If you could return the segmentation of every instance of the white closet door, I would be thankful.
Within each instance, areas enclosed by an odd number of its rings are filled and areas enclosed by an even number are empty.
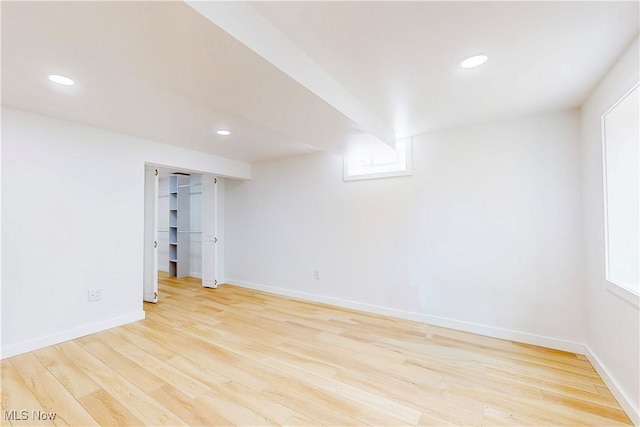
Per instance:
[[[214,177],[203,175],[202,196],[202,286],[214,288],[217,287],[217,258],[216,253],[217,239],[216,235],[217,223],[217,179]]]
[[[144,248],[143,297],[144,301],[156,303],[158,300],[158,230],[157,226],[158,216],[158,193],[159,173],[157,168],[150,166],[145,166],[145,182],[144,205]]]

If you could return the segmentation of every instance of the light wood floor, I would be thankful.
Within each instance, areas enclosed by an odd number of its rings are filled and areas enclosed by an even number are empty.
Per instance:
[[[588,361],[583,356],[443,329],[422,324],[289,299],[226,285],[214,290],[200,288],[196,280],[161,279],[159,304],[145,304],[146,320],[15,357],[2,361],[2,410],[29,410],[29,421],[10,421],[14,425],[287,425],[603,425],[631,424]],[[33,409],[57,413],[53,422],[32,420]]]

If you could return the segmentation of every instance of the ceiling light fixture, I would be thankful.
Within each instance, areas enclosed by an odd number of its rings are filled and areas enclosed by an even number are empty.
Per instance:
[[[74,82],[73,80],[65,76],[52,74],[48,76],[49,80],[55,83],[66,86],[71,86],[75,83]]]
[[[215,132],[219,135],[226,136],[231,134],[232,133],[228,130],[222,129],[218,130]]]
[[[469,68],[473,68],[481,65],[485,63],[488,59],[489,58],[485,55],[478,55],[467,58],[460,62],[460,67],[465,69]]]

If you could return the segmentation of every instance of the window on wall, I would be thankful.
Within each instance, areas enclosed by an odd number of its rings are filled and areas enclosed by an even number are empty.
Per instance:
[[[632,294],[628,296],[637,304],[640,291],[640,176],[639,168],[640,122],[639,105],[640,101],[638,84],[604,114],[602,118],[604,187],[605,251],[606,280]]]
[[[344,158],[344,181],[354,180],[380,178],[393,177],[411,175],[412,171],[411,140],[410,138],[396,140],[396,149],[383,152],[376,152],[372,151],[360,153],[352,157]]]

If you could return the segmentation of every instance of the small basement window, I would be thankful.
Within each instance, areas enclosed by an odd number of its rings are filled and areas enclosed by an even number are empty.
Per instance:
[[[370,151],[352,157],[344,158],[344,181],[404,176],[412,175],[411,137],[396,140],[396,147],[395,151],[389,150],[383,153]]]

